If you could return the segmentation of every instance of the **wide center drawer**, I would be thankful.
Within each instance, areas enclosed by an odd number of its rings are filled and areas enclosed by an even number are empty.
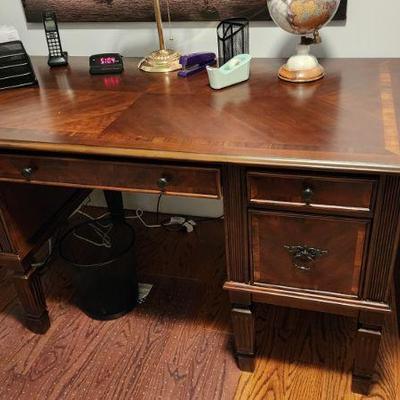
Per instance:
[[[314,176],[291,174],[279,174],[259,172],[249,172],[247,177],[248,181],[248,194],[250,204],[258,206],[279,207],[291,208],[318,209],[328,211],[332,211],[336,210],[349,212],[368,213],[373,210],[374,200],[374,194],[376,182],[375,179],[322,176]]]
[[[220,171],[216,168],[206,168],[200,167],[134,163],[127,161],[107,161],[84,159],[8,155],[2,154],[0,158],[0,180],[66,186],[82,187],[156,193],[162,191],[166,194],[210,198],[221,198],[220,181]]]
[[[337,293],[356,296],[359,292],[361,272],[364,264],[369,228],[369,221],[352,218],[317,216],[290,213],[251,211],[249,215],[250,221],[251,251],[253,278],[255,284],[265,284]]]

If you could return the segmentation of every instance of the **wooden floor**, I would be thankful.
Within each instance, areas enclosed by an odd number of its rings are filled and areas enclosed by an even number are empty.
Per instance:
[[[258,353],[257,368],[254,374],[240,374],[231,355],[232,340],[230,332],[228,299],[221,287],[224,278],[223,223],[214,221],[201,223],[193,234],[174,233],[157,230],[144,230],[137,225],[137,252],[141,282],[153,283],[154,287],[147,302],[128,315],[116,321],[102,322],[90,320],[74,306],[74,292],[69,275],[69,269],[59,258],[51,264],[45,275],[52,325],[47,335],[39,336],[30,333],[20,325],[21,312],[14,290],[8,283],[6,269],[0,269],[0,400],[65,399],[136,399],[185,399],[257,399],[261,400],[300,399],[362,399],[350,391],[351,380],[352,348],[355,324],[351,319],[268,306],[257,306]],[[380,354],[375,383],[370,399],[400,400],[400,374],[399,341],[394,317],[388,321]]]

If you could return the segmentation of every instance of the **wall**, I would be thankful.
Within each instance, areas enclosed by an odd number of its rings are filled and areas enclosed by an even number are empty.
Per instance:
[[[349,0],[348,20],[344,27],[341,23],[325,28],[322,32],[324,43],[318,49],[319,54],[331,57],[400,57],[399,26],[400,0]],[[142,56],[157,47],[157,36],[153,23],[108,23],[99,24],[61,24],[61,34],[65,48],[73,55],[88,55],[92,53],[107,51],[118,51],[127,56]],[[266,57],[287,56],[293,49],[297,39],[275,27],[272,23],[258,22],[251,27],[251,52],[254,57]],[[0,24],[11,24],[17,27],[28,50],[33,55],[48,54],[40,24],[26,24],[21,2],[20,0],[0,0]],[[174,47],[182,52],[216,49],[215,23],[205,23],[192,22],[173,24]]]
[[[398,17],[400,13],[400,0],[349,0],[347,23],[336,23],[322,30],[323,43],[315,49],[317,55],[328,57],[400,57],[400,29]],[[126,56],[141,56],[158,47],[155,25],[151,23],[96,23],[94,24],[61,24],[60,29],[64,48],[72,55],[85,55],[109,51],[117,51]],[[286,57],[292,52],[298,39],[284,32],[272,24],[258,22],[251,25],[250,38],[251,54],[255,57]],[[15,25],[29,53],[33,55],[46,55],[47,51],[41,24],[27,24],[24,15],[21,0],[0,0],[0,24]],[[188,22],[172,24],[174,40],[170,46],[184,53],[193,51],[216,50],[215,23]],[[163,211],[175,213],[216,216],[221,214],[222,210],[220,202],[169,198],[163,200]],[[134,208],[138,206],[150,210],[154,208],[155,200],[153,196],[129,196],[125,198],[127,206]],[[170,33],[166,28],[166,39]],[[96,195],[98,201],[102,196]]]

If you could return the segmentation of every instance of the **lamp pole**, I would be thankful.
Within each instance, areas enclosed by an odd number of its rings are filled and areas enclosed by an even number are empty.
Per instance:
[[[162,18],[161,14],[160,1],[158,0],[154,0],[154,8],[156,21],[159,39],[160,46],[160,50],[165,50],[165,44],[163,32]]]
[[[154,6],[155,16],[159,40],[160,49],[151,53],[140,62],[139,67],[142,71],[155,73],[159,72],[169,72],[181,69],[182,67],[179,62],[180,58],[180,54],[173,50],[166,48],[164,38],[162,20],[160,4],[160,0],[154,0]]]

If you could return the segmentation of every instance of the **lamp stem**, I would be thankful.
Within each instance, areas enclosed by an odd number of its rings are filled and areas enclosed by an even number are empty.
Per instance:
[[[158,33],[160,46],[160,50],[165,50],[165,43],[164,39],[162,21],[160,5],[160,1],[158,0],[154,0],[154,7],[155,15],[157,26]]]
[[[156,21],[159,38],[160,50],[154,51],[142,60],[139,65],[139,69],[146,72],[161,73],[170,72],[178,70],[182,68],[182,66],[179,61],[180,61],[180,54],[172,49],[166,49],[165,44],[163,32],[161,11],[160,6],[160,0],[153,0]]]

